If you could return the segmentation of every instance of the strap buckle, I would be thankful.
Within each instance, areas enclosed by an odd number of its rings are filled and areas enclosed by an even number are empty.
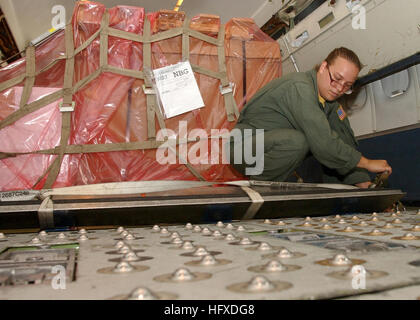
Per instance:
[[[71,104],[60,102],[59,104],[59,108],[60,112],[73,112],[75,107],[75,101],[71,101],[73,102]]]
[[[223,85],[219,85],[219,89],[222,95],[228,94],[229,93],[234,92],[235,86],[235,84],[231,82],[228,83],[230,84],[224,87],[221,86]]]
[[[151,87],[145,87],[145,85],[141,86],[143,87],[144,94],[149,95],[154,95],[156,94],[155,90]]]

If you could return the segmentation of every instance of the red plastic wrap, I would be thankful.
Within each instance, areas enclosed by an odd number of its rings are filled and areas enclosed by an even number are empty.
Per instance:
[[[143,91],[144,81],[108,72],[104,72],[72,96],[76,107],[71,117],[71,130],[68,145],[81,145],[147,141],[147,112],[146,97]],[[53,187],[123,181],[154,180],[197,180],[184,163],[160,164],[156,159],[156,149],[146,150],[106,152],[65,155]],[[235,85],[234,97],[239,111],[260,87],[281,74],[280,50],[278,44],[259,29],[251,19],[232,19],[225,25],[225,47],[227,78]],[[58,109],[60,99],[0,130],[0,152],[32,152],[56,147],[60,144],[61,124],[61,114]],[[213,129],[231,130],[236,123],[227,120],[224,98],[219,89],[220,80],[198,73],[194,73],[205,105],[199,109],[165,120],[166,127],[178,134],[181,121],[186,121],[190,135],[193,129],[204,129],[209,136]],[[0,160],[0,190],[43,188],[46,177],[34,185],[58,155],[27,154]],[[72,21],[75,49],[81,45],[99,30],[102,18],[106,11],[103,4],[85,1],[76,3]],[[124,69],[143,70],[143,43],[110,36],[108,42],[108,65]],[[109,10],[109,27],[142,35],[146,16],[144,9],[139,7],[117,6]],[[50,93],[63,88],[65,65],[65,60],[59,60],[54,66],[36,77],[29,102],[37,100]],[[152,70],[182,61],[182,35],[152,43]],[[73,85],[100,68],[100,40],[99,35],[87,48],[75,56]],[[219,67],[217,46],[190,36],[190,50],[189,61],[193,64],[217,72]],[[36,70],[39,71],[55,59],[66,55],[63,31],[36,48]],[[208,181],[227,181],[244,179],[227,164],[222,164],[221,159],[215,164],[192,164],[193,168]],[[182,12],[162,11],[147,15],[151,22],[152,35],[176,27],[182,27],[185,16]],[[0,93],[0,121],[18,109],[24,82]],[[213,15],[200,15],[191,19],[190,28],[216,38],[221,25],[218,17]],[[22,59],[0,70],[0,83],[25,73],[26,59]],[[189,142],[187,149],[194,151],[199,147]],[[217,146],[208,144],[208,152]],[[161,129],[156,119],[156,130]],[[220,140],[217,145],[222,148]]]
[[[22,118],[13,124],[0,130],[0,152],[29,152],[53,148],[59,143],[61,131],[61,117],[58,106],[60,99]],[[0,160],[0,190],[31,189],[39,178],[43,175],[56,156],[52,155],[28,154],[16,157]],[[33,102],[62,88],[65,62],[64,60],[60,60],[50,69],[37,75],[28,103]],[[55,59],[65,55],[64,35],[62,31],[38,47],[36,51],[36,72],[40,71]],[[0,93],[0,121],[19,109],[24,81],[18,85],[5,90]],[[25,73],[26,63],[25,59],[21,59],[0,70],[0,78],[2,82]],[[63,173],[57,180],[66,180]],[[62,167],[66,165],[65,160]]]

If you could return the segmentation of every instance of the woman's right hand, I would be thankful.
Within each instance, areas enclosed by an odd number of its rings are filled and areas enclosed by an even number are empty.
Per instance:
[[[388,163],[386,160],[376,160],[368,159],[362,156],[357,166],[358,167],[366,169],[370,172],[379,173],[381,173],[387,171],[389,175],[392,173],[392,168]]]

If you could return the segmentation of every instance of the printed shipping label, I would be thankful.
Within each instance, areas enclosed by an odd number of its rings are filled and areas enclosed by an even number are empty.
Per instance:
[[[186,61],[169,66],[153,70],[157,89],[166,118],[170,118],[199,108],[203,107],[204,103],[191,67],[190,63]]]

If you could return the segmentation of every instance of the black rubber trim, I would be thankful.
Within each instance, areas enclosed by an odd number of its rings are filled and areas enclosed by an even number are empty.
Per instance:
[[[420,52],[418,52],[413,55],[387,66],[367,75],[362,77],[357,80],[354,86],[356,90],[357,89],[362,87],[368,84],[384,78],[413,66],[420,63]]]
[[[303,10],[293,18],[294,23],[294,27],[295,26],[313,12],[325,2],[328,0],[315,0],[310,4]],[[286,34],[288,30],[287,29],[286,27],[283,27],[271,36],[274,40],[275,40],[279,39],[282,35]]]
[[[295,16],[294,21],[295,26],[304,19],[308,16],[313,12],[325,2],[328,0],[315,0],[310,4],[303,10],[298,14]]]

